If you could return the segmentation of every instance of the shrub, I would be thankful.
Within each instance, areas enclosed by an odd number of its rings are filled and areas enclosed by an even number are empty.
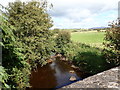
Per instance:
[[[110,29],[106,30],[106,34],[105,39],[106,40],[105,44],[104,44],[106,48],[105,48],[104,52],[107,60],[110,64],[114,66],[115,65],[120,65],[120,19],[116,19],[118,20],[111,22],[113,23],[108,24],[112,27]]]
[[[71,40],[71,37],[70,32],[66,31],[60,31],[56,37],[56,44],[61,46],[61,44],[64,45],[71,42],[70,38]]]
[[[6,85],[7,84],[10,86],[10,88],[25,88],[29,86],[29,82],[30,68],[29,64],[27,63],[27,59],[25,59],[23,54],[22,53],[24,50],[21,48],[23,44],[19,42],[16,41],[16,38],[12,31],[13,27],[6,19],[8,17],[4,16],[1,16],[4,14],[0,15],[1,19],[2,17],[2,22],[0,24],[0,29],[2,32],[2,42],[0,42],[0,46],[2,46],[2,64],[5,69],[3,70],[6,70],[2,72],[5,74],[1,77],[3,77],[3,80],[2,82],[4,83],[5,80],[5,87],[7,88],[9,87],[6,87]],[[4,78],[5,76],[7,78],[5,79]],[[0,73],[2,74],[1,71]]]
[[[104,57],[103,56],[102,52],[100,52],[102,51],[93,47],[87,46],[89,45],[79,44],[79,49],[76,55],[74,56],[73,61],[76,65],[83,69],[84,71],[88,73],[95,74],[99,72],[103,71],[107,69],[106,65],[107,63]]]
[[[55,28],[53,31],[54,34],[58,34],[60,30],[61,29]]]
[[[0,66],[0,84],[3,84],[1,85],[0,86],[0,88],[10,88],[9,85],[6,84],[6,83],[8,79],[8,75],[5,70],[4,67]]]
[[[64,52],[64,56],[66,57],[66,60],[72,61],[74,57],[74,55],[75,57],[78,52],[79,48],[76,43],[70,42],[72,43],[68,43],[65,45],[64,46],[62,49],[63,51],[61,52]]]
[[[71,43],[70,37],[71,39],[70,32],[66,31],[60,31],[56,37],[55,36],[55,40],[56,46],[55,45],[57,53],[60,53],[64,55],[65,51],[65,47],[66,48],[69,46],[66,44]]]

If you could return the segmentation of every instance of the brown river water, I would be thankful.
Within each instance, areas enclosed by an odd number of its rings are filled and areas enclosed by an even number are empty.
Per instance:
[[[81,72],[77,70],[72,69],[74,68],[71,67],[71,64],[65,61],[62,61],[58,59],[57,59],[51,63],[48,64],[42,67],[39,64],[37,69],[36,71],[32,71],[32,73],[30,79],[30,85],[33,87],[30,89],[39,88],[50,88],[55,89],[60,88],[66,85],[68,85],[79,80],[81,80],[89,76],[90,75],[83,73],[85,72]],[[77,77],[76,78],[76,80],[74,81],[70,81],[70,77],[73,76]],[[74,72],[75,73],[71,73],[68,71],[73,70],[74,70]]]

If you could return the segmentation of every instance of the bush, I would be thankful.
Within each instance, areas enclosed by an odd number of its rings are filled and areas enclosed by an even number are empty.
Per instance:
[[[72,61],[74,57],[75,57],[78,52],[79,48],[76,43],[70,42],[72,43],[68,43],[65,45],[64,46],[62,49],[62,53],[63,51],[65,58],[66,56],[66,60]]]
[[[10,88],[9,85],[6,84],[6,83],[8,79],[8,75],[5,70],[4,67],[0,66],[0,84],[3,84],[1,85],[0,86],[0,88]]]
[[[57,53],[61,53],[63,56],[65,53],[65,48],[67,48],[69,43],[71,43],[70,37],[71,39],[70,32],[66,31],[60,31],[56,37],[55,36],[55,40],[56,46],[55,45],[56,51]]]
[[[58,34],[60,30],[61,29],[55,28],[53,31],[54,34]]]
[[[103,57],[103,53],[101,52],[102,51],[93,47],[87,46],[89,45],[79,44],[79,49],[76,55],[74,56],[73,61],[76,65],[83,69],[84,71],[88,73],[95,74],[99,72],[103,71],[107,69],[106,65],[107,65],[106,59]]]
[[[113,23],[108,24],[112,27],[110,29],[106,30],[106,34],[105,38],[106,42],[105,43],[105,47],[106,47],[104,51],[106,58],[109,63],[114,66],[115,65],[120,65],[120,19],[116,19],[118,20],[111,22]]]
[[[12,26],[8,23],[6,19],[8,17],[2,16],[0,16],[2,19],[3,20],[0,26],[0,30],[2,31],[2,42],[0,42],[0,46],[2,46],[2,64],[5,69],[4,69],[5,71],[0,72],[0,74],[4,73],[2,82],[4,83],[5,88],[9,88],[5,86],[9,85],[10,88],[25,88],[29,86],[29,82],[30,68],[29,64],[28,64],[26,59],[25,59],[23,54],[22,53],[24,50],[20,47],[22,47],[22,43],[16,41],[16,38],[12,31],[13,27],[14,26]]]
[[[77,50],[77,46],[75,42],[74,44],[71,40],[71,37],[70,32],[66,31],[60,31],[56,37],[55,39],[56,47],[55,45],[56,51],[56,52],[61,54],[66,57],[66,60],[72,60],[74,56],[75,56],[77,51],[75,50]]]
[[[70,32],[66,31],[60,31],[56,37],[56,43],[59,47],[59,44],[61,46],[71,42],[71,37]]]

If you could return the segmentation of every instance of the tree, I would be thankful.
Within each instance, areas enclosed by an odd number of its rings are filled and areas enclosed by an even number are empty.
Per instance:
[[[8,9],[9,7],[8,14],[9,20],[8,20],[13,26],[17,28],[13,31],[16,36],[18,37],[18,41],[19,41],[25,44],[24,45],[22,48],[24,48],[25,52],[24,51],[25,56],[29,61],[30,65],[36,67],[39,62],[42,65],[46,64],[46,62],[45,60],[50,57],[51,52],[54,48],[52,37],[52,32],[48,29],[53,26],[52,25],[51,17],[48,15],[47,10],[47,2],[43,1],[39,2],[35,1],[27,2],[20,2],[20,1],[18,2],[10,3]]]

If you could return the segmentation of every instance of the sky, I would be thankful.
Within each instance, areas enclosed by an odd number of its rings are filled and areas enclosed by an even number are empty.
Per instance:
[[[108,26],[108,22],[110,22],[117,19],[118,15],[118,3],[120,0],[47,0],[49,4],[51,3],[53,4],[53,8],[47,12],[50,14],[50,15],[53,21],[54,26],[52,28],[68,29],[77,28],[77,29],[81,28],[85,28],[102,27],[106,27]],[[13,2],[16,0],[0,0],[0,4],[7,6],[8,4],[8,2]],[[23,1],[31,1],[29,0],[20,0]]]

